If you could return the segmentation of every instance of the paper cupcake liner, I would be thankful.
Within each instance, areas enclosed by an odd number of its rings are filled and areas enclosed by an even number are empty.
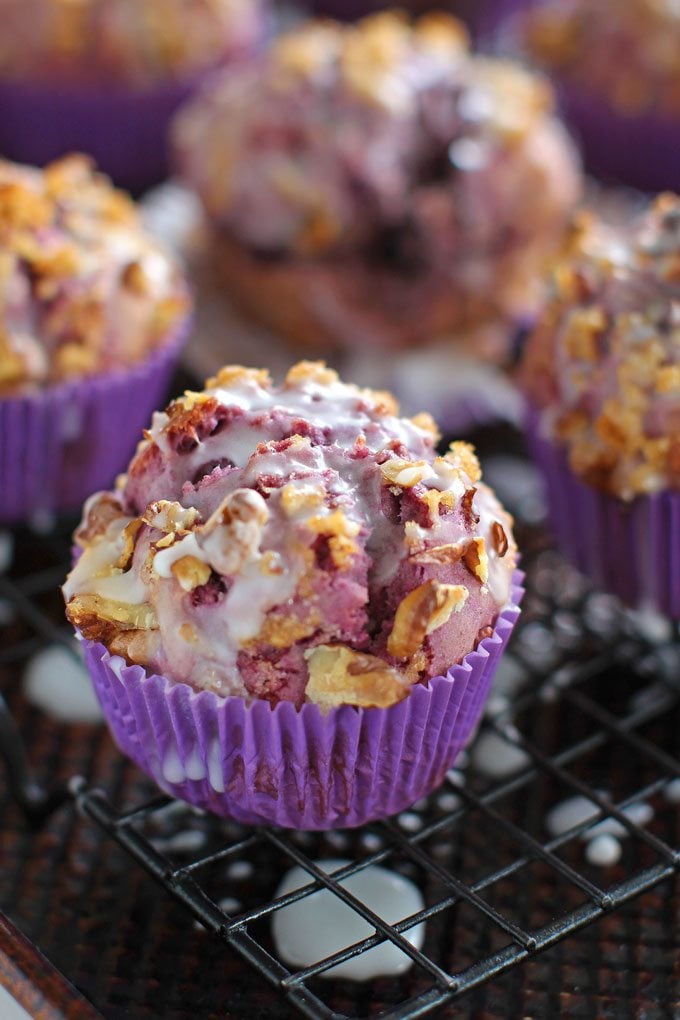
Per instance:
[[[167,135],[170,120],[179,106],[195,89],[197,81],[185,79],[170,82],[153,89],[135,91],[121,89],[73,88],[0,80],[0,150],[4,157],[20,162],[41,166],[67,153],[77,151],[90,154],[100,169],[111,177],[116,184],[138,194],[167,177],[170,165]]]
[[[559,547],[569,561],[600,588],[615,595],[630,607],[650,607],[673,619],[680,619],[680,491],[669,491],[638,497],[631,502],[626,502],[580,481],[570,468],[565,454],[561,448],[540,435],[538,416],[532,411],[527,424],[527,439],[532,455],[544,478],[548,505],[549,524]]]
[[[628,115],[621,114],[603,98],[588,91],[554,78],[560,109],[582,150],[587,169],[604,180],[622,183],[649,192],[680,189],[680,117],[663,116],[650,112]]]
[[[16,523],[41,512],[53,513],[76,510],[92,492],[111,487],[116,475],[125,469],[154,410],[163,403],[183,344],[189,332],[188,320],[143,362],[128,369],[46,387],[33,393],[0,399],[0,524]]]
[[[515,572],[510,602],[499,614],[493,634],[445,674],[413,688],[406,700],[384,710],[341,706],[324,715],[316,704],[305,704],[298,710],[289,702],[273,707],[263,700],[248,704],[240,697],[225,698],[145,672],[141,666],[127,666],[122,658],[110,654],[103,645],[84,641],[85,658],[110,729],[121,750],[170,795],[214,813],[247,824],[263,824],[312,830],[355,826],[402,811],[439,785],[476,728],[490,689],[493,674],[520,612],[523,574]]]

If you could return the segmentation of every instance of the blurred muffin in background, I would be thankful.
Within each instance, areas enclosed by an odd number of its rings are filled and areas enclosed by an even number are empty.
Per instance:
[[[263,36],[265,0],[32,0],[0,0],[0,150],[6,157],[39,165],[73,150],[88,152],[117,183],[138,193],[166,177],[168,167],[167,130],[170,117],[210,70],[251,53]]]
[[[87,158],[72,156],[40,170],[0,160],[0,493],[0,522],[17,522],[33,514],[74,509],[95,489],[110,484],[125,464],[153,407],[163,397],[189,324],[190,302],[187,285],[174,260],[145,232],[134,203],[93,170]]]
[[[592,216],[577,222],[569,250],[555,270],[551,297],[527,343],[521,372],[531,408],[528,439],[545,477],[552,529],[567,557],[594,581],[632,605],[646,603],[680,620],[680,198],[667,194],[656,199],[643,215],[623,227],[608,227]]]
[[[504,0],[491,6],[500,42],[522,52],[551,75],[558,89],[564,114],[583,146],[587,166],[600,176],[651,191],[680,187],[680,4],[672,0],[534,0]]]
[[[537,275],[557,243],[581,188],[578,161],[562,126],[553,115],[551,91],[544,81],[511,63],[472,56],[463,24],[444,14],[431,14],[412,23],[393,11],[365,19],[354,26],[312,20],[274,42],[262,60],[213,82],[179,113],[173,130],[182,175],[203,201],[216,261],[230,294],[247,315],[295,343],[319,349],[397,349],[455,335],[465,339],[475,354],[502,361],[515,325],[535,312],[538,295]]]

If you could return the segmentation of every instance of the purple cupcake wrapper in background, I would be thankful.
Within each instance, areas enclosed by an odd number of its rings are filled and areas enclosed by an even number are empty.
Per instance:
[[[141,666],[127,666],[122,658],[110,655],[103,645],[84,641],[85,657],[108,724],[119,747],[168,794],[244,824],[263,824],[312,830],[355,826],[402,811],[439,785],[478,725],[496,667],[519,615],[523,575],[515,572],[510,603],[499,613],[493,634],[443,676],[435,677],[426,685],[415,685],[406,700],[383,710],[341,706],[324,715],[316,704],[305,704],[299,710],[286,701],[273,708],[265,701],[246,702],[240,697],[224,698],[157,675],[148,676]]]
[[[549,524],[559,547],[569,561],[600,588],[615,595],[630,607],[651,607],[673,619],[680,619],[680,491],[668,491],[639,497],[628,503],[580,481],[570,468],[564,449],[541,436],[538,415],[532,410],[528,416],[526,437],[533,457],[544,478],[548,505]]]
[[[588,91],[555,78],[553,82],[557,92],[560,109],[583,153],[586,166],[592,173],[606,181],[618,182],[646,191],[680,190],[680,117],[664,116],[650,112],[627,115],[620,113],[603,98]]]
[[[0,524],[17,523],[41,512],[53,513],[77,510],[91,493],[111,487],[117,474],[125,469],[152,414],[164,402],[182,346],[188,335],[190,324],[188,319],[170,337],[144,361],[127,369],[53,385],[29,394],[0,398]]]
[[[110,176],[116,184],[137,196],[167,178],[172,169],[169,127],[175,113],[183,102],[220,70],[239,63],[256,53],[273,31],[273,17],[268,10],[259,11],[253,38],[232,47],[221,63],[143,88],[126,88],[118,84],[61,86],[57,83],[26,82],[0,78],[0,155],[14,161],[41,166],[67,153],[83,152],[91,155],[100,170]]]
[[[92,156],[100,170],[110,176],[116,184],[137,195],[166,178],[170,168],[168,129],[171,118],[179,106],[196,88],[197,81],[185,79],[170,82],[152,89],[135,91],[118,88],[62,88],[0,79],[0,151],[4,157],[23,163],[41,166],[68,152],[85,152]]]

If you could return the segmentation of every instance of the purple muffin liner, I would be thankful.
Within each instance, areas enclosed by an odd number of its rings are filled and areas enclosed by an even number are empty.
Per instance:
[[[629,503],[580,481],[570,468],[564,449],[541,436],[538,415],[533,410],[528,417],[526,436],[531,453],[544,478],[548,505],[549,524],[559,547],[568,560],[599,587],[615,595],[630,607],[650,607],[673,619],[680,619],[680,491],[668,491],[638,497]]]
[[[164,400],[190,325],[188,319],[143,362],[128,369],[49,386],[30,394],[0,398],[0,524],[16,523],[41,512],[53,513],[76,510],[91,493],[111,487],[116,475],[125,469],[150,416]]]
[[[665,116],[650,112],[626,115],[619,112],[604,98],[555,77],[553,83],[556,87],[560,109],[583,153],[586,166],[593,174],[606,181],[622,183],[645,191],[680,190],[680,117]]]
[[[170,156],[167,136],[170,120],[179,106],[196,89],[197,79],[183,79],[169,82],[153,89],[139,90],[64,87],[0,80],[0,150],[4,157],[20,162],[41,166],[67,153],[77,151],[91,154],[99,169],[111,177],[116,184],[138,194],[167,178],[170,166]]]
[[[312,830],[355,826],[402,811],[439,785],[478,725],[496,667],[519,615],[523,576],[519,571],[514,574],[511,600],[498,616],[493,634],[445,674],[413,688],[407,699],[387,709],[340,706],[324,715],[316,704],[305,704],[298,710],[290,703],[245,702],[241,697],[221,697],[157,675],[149,676],[141,666],[129,666],[100,644],[84,641],[85,658],[110,729],[120,748],[167,793],[199,807],[246,824],[263,824]]]

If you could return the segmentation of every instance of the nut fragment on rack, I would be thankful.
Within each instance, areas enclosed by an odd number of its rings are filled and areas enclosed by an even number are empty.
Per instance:
[[[172,564],[171,569],[172,573],[184,591],[190,592],[196,588],[207,583],[211,575],[211,568],[208,564],[194,556],[187,555],[177,560]]]

